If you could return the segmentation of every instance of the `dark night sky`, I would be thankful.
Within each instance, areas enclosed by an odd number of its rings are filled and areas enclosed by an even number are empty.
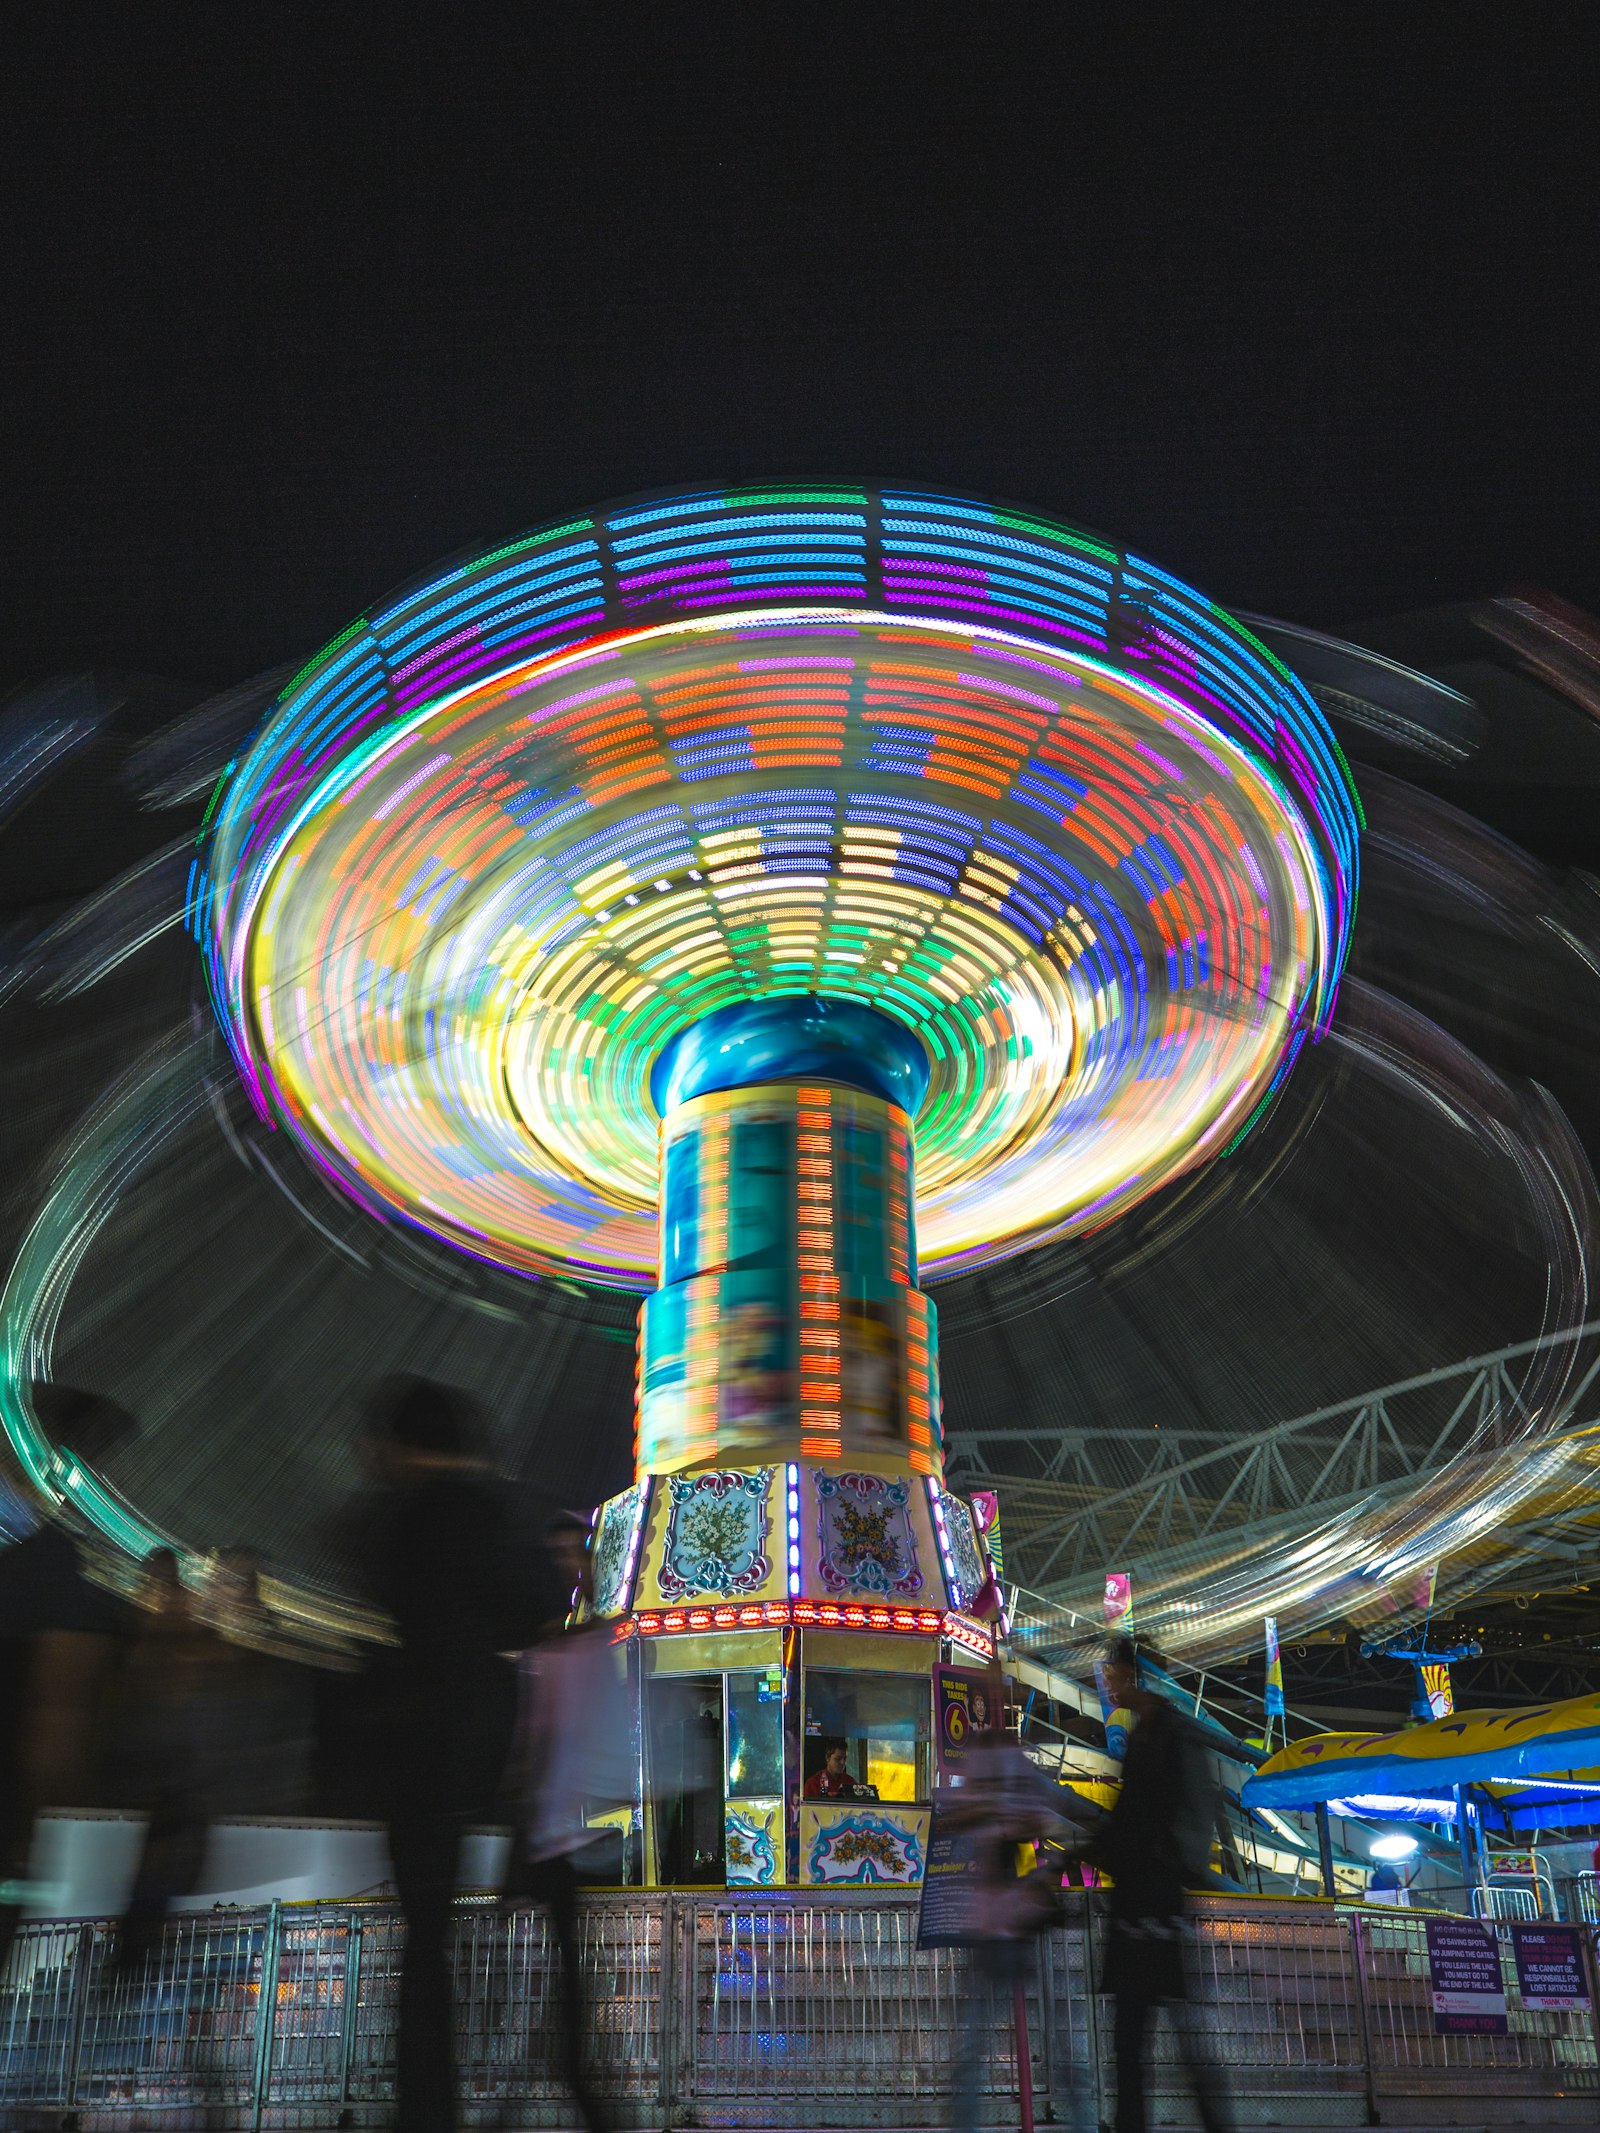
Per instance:
[[[1018,497],[1135,542],[1230,602],[1326,625],[1535,581],[1600,609],[1600,457],[1593,414],[1597,11],[1589,7],[979,8],[856,0],[852,6],[403,10],[322,8],[33,10],[10,46],[4,297],[6,559],[0,680],[102,665],[218,685],[309,651],[381,591],[441,556],[607,495],[687,480],[895,475]]]

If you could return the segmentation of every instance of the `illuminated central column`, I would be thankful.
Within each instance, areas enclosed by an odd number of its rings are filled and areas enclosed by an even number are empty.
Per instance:
[[[877,1455],[935,1477],[942,1471],[934,1309],[916,1285],[913,1118],[927,1088],[929,1065],[919,1040],[905,1026],[855,1000],[808,995],[760,1000],[722,1009],[674,1037],[653,1065],[650,1092],[662,1119],[659,1286],[641,1310],[637,1467],[639,1475],[779,1458],[812,1462]]]

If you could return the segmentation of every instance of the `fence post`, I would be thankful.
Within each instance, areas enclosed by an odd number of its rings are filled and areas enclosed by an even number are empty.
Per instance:
[[[678,2005],[680,1985],[677,1943],[679,1928],[679,1899],[674,1892],[661,1897],[659,1952],[660,2062],[660,2104],[664,2129],[679,2122],[678,2114],[682,2085],[682,2024]]]
[[[1468,1916],[1477,1915],[1476,1890],[1482,1880],[1482,1861],[1476,1856],[1475,1835],[1472,1831],[1465,1787],[1458,1785],[1453,1788],[1456,1810],[1456,1828]]]
[[[280,1963],[281,1903],[275,1900],[269,1906],[261,1954],[258,1993],[258,2009],[253,2076],[252,2133],[261,2133],[271,2071]]]
[[[1047,2103],[1047,2115],[1052,2115],[1057,2091],[1056,2073],[1055,2016],[1060,2000],[1056,1967],[1060,1961],[1065,1969],[1063,1949],[1066,1920],[1063,1915],[1059,1928],[1040,1934],[1034,1942],[1035,1961],[1033,1971],[1038,1993],[1039,2011],[1039,2046],[1042,2081]]]
[[[1014,1980],[1012,1995],[1012,2022],[1017,2081],[1021,2133],[1035,2133],[1031,2038],[1027,2010],[1027,1985],[1025,1974]]]
[[[1093,1892],[1086,1889],[1083,1893],[1081,1909],[1082,1929],[1082,1977],[1085,2012],[1085,2066],[1083,2078],[1087,2086],[1095,2126],[1106,2121],[1097,1985],[1098,1970],[1095,1941],[1095,1902]]]
[[[1575,1929],[1580,1935],[1585,1982],[1589,1995],[1589,2016],[1591,2035],[1591,2046],[1596,2058],[1597,2068],[1600,2068],[1600,1966],[1596,1959],[1596,1927],[1588,1922],[1576,1924]]]
[[[1362,2058],[1368,2126],[1377,2126],[1380,2122],[1377,2099],[1377,2075],[1369,2008],[1366,1967],[1366,1938],[1363,1920],[1359,1910],[1345,1914],[1350,1936],[1358,2029]]]
[[[73,1972],[73,2001],[71,2033],[63,2086],[63,2104],[67,2111],[75,2111],[78,2103],[78,2090],[82,2043],[88,2008],[96,1927],[92,1921],[84,1921],[78,1928],[77,1949]]]
[[[341,2016],[341,2050],[339,2100],[341,2110],[348,2104],[355,2047],[361,1978],[360,1973],[363,1930],[363,1916],[358,1910],[348,1916]]]
[[[1331,1902],[1337,1901],[1333,1850],[1329,1812],[1326,1802],[1318,1803],[1315,1811],[1320,1869],[1323,1885],[1323,1894]]]

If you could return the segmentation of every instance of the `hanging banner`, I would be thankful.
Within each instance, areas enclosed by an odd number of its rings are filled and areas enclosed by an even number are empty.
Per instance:
[[[1283,1718],[1286,1714],[1286,1710],[1280,1651],[1276,1619],[1268,1616],[1265,1620],[1266,1666],[1264,1705],[1267,1718]]]
[[[1104,1601],[1104,1620],[1108,1631],[1131,1631],[1132,1600],[1131,1595],[1131,1574],[1108,1572],[1105,1578]]]
[[[981,1672],[939,1665],[933,1669],[936,1713],[936,1763],[938,1780],[942,1785],[962,1776],[969,1762],[973,1732],[987,1730],[995,1714],[991,1710],[991,1690],[988,1676]]]
[[[997,1581],[1004,1578],[1004,1560],[998,1499],[995,1492],[988,1490],[973,1490],[969,1500],[978,1531],[991,1559]]]
[[[1425,1922],[1436,2034],[1507,2034],[1507,2006],[1498,1942],[1486,1927],[1472,1919],[1431,1917]]]
[[[1426,1704],[1426,1714],[1431,1720],[1453,1716],[1454,1707],[1449,1665],[1443,1662],[1424,1661],[1416,1665],[1419,1694],[1418,1701]]]
[[[1587,2010],[1590,1999],[1584,1964],[1580,1929],[1570,1926],[1513,1922],[1510,1929],[1521,2000],[1525,2010],[1570,2012]]]

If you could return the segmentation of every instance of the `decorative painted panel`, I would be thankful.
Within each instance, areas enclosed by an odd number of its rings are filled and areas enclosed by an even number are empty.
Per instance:
[[[781,1798],[732,1800],[725,1803],[725,1876],[728,1886],[770,1887],[782,1885],[783,1805]]]
[[[702,1596],[737,1597],[759,1592],[770,1576],[768,1503],[774,1469],[767,1466],[752,1473],[722,1470],[668,1479],[669,1507],[658,1581],[663,1600],[669,1603]]]
[[[1004,1559],[998,1498],[994,1491],[987,1490],[974,1490],[971,1502],[974,1521],[997,1580],[1004,1578]]]
[[[910,1599],[921,1593],[924,1581],[918,1563],[916,1539],[909,1512],[910,1480],[871,1473],[817,1471],[815,1480],[818,1508],[819,1576],[827,1593]]]
[[[943,1498],[953,1588],[950,1593],[950,1604],[957,1609],[969,1608],[984,1585],[988,1567],[974,1528],[972,1516],[967,1505],[947,1492]]]
[[[608,1501],[601,1509],[593,1556],[594,1615],[604,1617],[624,1613],[630,1605],[647,1506],[649,1483],[648,1476]]]
[[[868,1885],[916,1886],[922,1882],[929,1810],[805,1802],[801,1809],[800,1846],[803,1882],[811,1886]]]

